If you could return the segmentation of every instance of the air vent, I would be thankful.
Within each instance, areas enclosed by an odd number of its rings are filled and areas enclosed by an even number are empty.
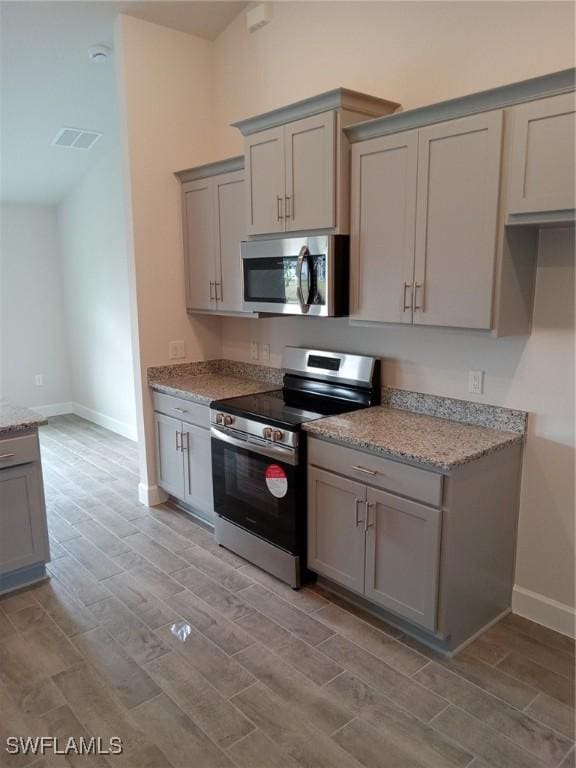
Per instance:
[[[103,133],[81,129],[64,127],[58,132],[52,141],[52,145],[65,148],[69,148],[83,150],[88,150],[92,148],[102,136]]]

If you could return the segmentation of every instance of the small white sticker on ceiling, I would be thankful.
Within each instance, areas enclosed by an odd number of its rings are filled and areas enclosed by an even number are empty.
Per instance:
[[[89,150],[96,144],[103,134],[99,132],[81,129],[65,127],[60,130],[52,140],[52,145],[60,147],[84,150]]]

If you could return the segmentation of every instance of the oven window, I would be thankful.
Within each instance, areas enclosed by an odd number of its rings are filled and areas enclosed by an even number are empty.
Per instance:
[[[212,463],[215,512],[223,517],[251,531],[257,535],[291,552],[295,551],[300,496],[302,483],[298,483],[299,469],[275,459],[256,454],[248,450],[229,445],[213,437],[212,442]]]
[[[250,505],[254,510],[271,518],[278,518],[280,511],[279,499],[274,497],[270,492],[265,482],[266,467],[272,465],[272,460],[264,462],[256,461],[249,455],[236,453],[229,449],[224,448],[224,472],[226,495],[230,498]]]

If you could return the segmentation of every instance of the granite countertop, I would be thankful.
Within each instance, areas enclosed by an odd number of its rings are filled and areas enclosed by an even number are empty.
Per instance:
[[[34,428],[47,423],[46,418],[32,411],[14,404],[6,400],[0,401],[0,438],[12,436],[12,434]]]
[[[430,468],[447,472],[483,456],[523,440],[521,433],[465,424],[445,419],[382,406],[371,408],[309,422],[303,428],[312,435],[376,453],[385,457],[418,463]]]
[[[149,382],[149,386],[154,390],[186,399],[195,402],[208,405],[217,400],[270,391],[279,388],[274,383],[220,373],[207,373],[187,376],[159,378]]]

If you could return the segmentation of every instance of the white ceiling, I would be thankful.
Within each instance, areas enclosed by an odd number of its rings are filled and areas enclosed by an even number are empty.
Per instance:
[[[112,46],[114,21],[120,12],[213,40],[245,6],[246,2],[127,1],[102,0],[95,2],[0,0],[0,196],[3,201],[52,204],[60,201],[96,161],[118,141],[118,117],[114,63],[113,58],[101,65],[89,61],[87,50],[92,44],[105,43]],[[105,134],[92,150],[86,152],[50,146],[53,136],[64,126],[95,130]]]

